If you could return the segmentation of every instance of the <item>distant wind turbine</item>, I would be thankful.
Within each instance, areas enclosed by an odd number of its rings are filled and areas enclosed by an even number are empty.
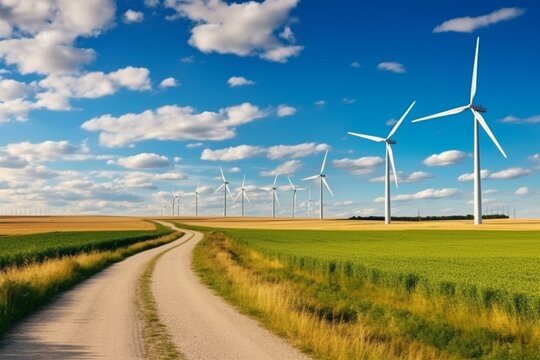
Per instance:
[[[312,217],[312,205],[313,201],[311,195],[311,187],[308,188],[309,192],[308,207],[308,218],[311,219]]]
[[[198,216],[198,212],[199,198],[200,194],[199,191],[200,185],[200,181],[197,185],[197,186],[194,193],[195,199],[195,216]]]
[[[302,179],[302,181],[310,180],[319,178],[320,184],[320,212],[319,216],[321,220],[324,218],[323,211],[323,183],[327,189],[333,197],[333,193],[328,184],[326,180],[326,176],[324,173],[328,152],[328,150],[327,149],[321,168],[320,173],[316,175]]]
[[[504,157],[506,158],[507,156],[492,132],[487,123],[481,114],[487,111],[484,107],[474,104],[474,100],[477,88],[478,59],[479,51],[479,36],[477,40],[474,60],[469,104],[445,111],[413,120],[413,123],[451,115],[458,114],[468,109],[473,113],[474,141],[474,224],[482,224],[481,181],[480,154],[479,133],[479,124],[483,128]]]
[[[218,192],[219,190],[223,188],[224,190],[224,217],[228,216],[227,215],[227,192],[230,196],[232,200],[233,198],[232,194],[230,191],[229,187],[229,183],[226,179],[223,172],[222,168],[220,166],[220,171],[222,180],[222,184],[215,190],[214,194]]]
[[[270,191],[272,195],[272,217],[275,218],[276,212],[276,201],[278,206],[279,206],[279,200],[277,194],[277,189],[276,185],[278,176],[278,174],[276,174],[274,181],[271,187],[260,187],[261,190]]]
[[[385,138],[357,133],[352,132],[348,132],[348,134],[376,142],[384,142],[386,147],[385,166],[385,224],[391,224],[391,206],[390,183],[390,165],[391,165],[396,187],[398,187],[398,176],[395,168],[395,164],[392,147],[397,142],[391,139],[403,121],[415,104],[415,100],[412,103],[391,130],[387,137]]]
[[[176,199],[179,197],[175,194],[175,190],[173,188],[172,196],[172,200],[171,200],[172,202],[171,213],[174,218],[175,209],[175,205]]]
[[[304,191],[308,189],[304,188],[296,187],[291,180],[289,176],[288,175],[288,180],[291,186],[292,194],[292,218],[296,217],[295,216],[295,209],[296,205],[297,191]]]
[[[245,184],[246,176],[244,175],[240,191],[234,199],[235,202],[240,195],[241,197],[241,215],[243,218],[245,214],[244,207],[244,198],[250,203],[251,203],[247,195]]]

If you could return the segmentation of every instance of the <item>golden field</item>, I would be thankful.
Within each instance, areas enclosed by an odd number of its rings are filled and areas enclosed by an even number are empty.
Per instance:
[[[437,221],[407,222],[394,222],[388,226],[381,221],[348,220],[334,219],[326,219],[322,221],[317,219],[264,218],[252,217],[199,217],[182,217],[168,218],[189,225],[222,228],[268,229],[314,230],[348,230],[352,231],[361,230],[511,230],[540,230],[540,219],[501,219],[485,220],[481,226],[475,226],[471,220]]]
[[[63,231],[80,231],[135,230],[155,230],[154,225],[139,217],[103,216],[2,216],[0,219],[0,235],[11,235]]]

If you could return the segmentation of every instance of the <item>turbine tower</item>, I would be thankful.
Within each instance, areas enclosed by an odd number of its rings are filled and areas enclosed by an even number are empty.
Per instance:
[[[504,157],[506,158],[507,156],[492,132],[484,118],[481,114],[487,111],[484,107],[474,104],[474,100],[477,88],[477,80],[479,45],[479,36],[477,40],[473,67],[471,87],[469,104],[417,119],[413,120],[413,123],[432,119],[457,114],[469,109],[473,115],[474,143],[474,224],[481,224],[482,222],[481,182],[480,154],[479,133],[479,125],[483,128]]]
[[[327,181],[326,180],[326,176],[324,173],[328,152],[328,150],[327,149],[321,168],[320,173],[316,175],[302,179],[302,181],[310,180],[319,178],[320,184],[320,212],[319,217],[321,220],[324,219],[323,210],[323,183],[327,189],[333,197],[333,193],[329,186]]]
[[[391,205],[390,182],[390,165],[391,165],[396,187],[398,187],[398,178],[396,170],[392,147],[391,146],[396,144],[396,141],[391,138],[397,130],[415,104],[415,100],[412,103],[391,130],[387,137],[385,138],[357,133],[352,132],[348,132],[348,134],[376,142],[384,142],[386,147],[385,166],[385,224],[391,224]]]
[[[228,192],[232,200],[233,198],[232,194],[230,191],[229,187],[229,183],[226,179],[223,172],[222,168],[220,166],[220,171],[222,180],[222,184],[215,190],[214,194],[218,192],[219,190],[223,188],[224,190],[224,215],[222,216],[226,217],[227,215],[227,194]]]
[[[241,197],[241,215],[243,218],[245,214],[244,209],[244,197],[251,205],[251,203],[247,195],[246,189],[245,186],[245,181],[246,177],[244,174],[244,176],[240,191],[234,199],[233,201],[237,201],[236,200],[240,195]]]
[[[280,206],[278,197],[277,196],[277,189],[276,184],[277,182],[278,174],[276,174],[274,181],[271,187],[262,187],[259,189],[267,191],[271,191],[272,197],[272,217],[275,218],[276,212],[276,201],[278,206]]]
[[[295,218],[295,209],[296,205],[297,191],[303,191],[308,189],[304,188],[296,187],[292,182],[289,176],[288,175],[288,180],[291,186],[292,194],[292,218]]]
[[[198,216],[198,212],[199,198],[200,192],[199,194],[200,183],[200,181],[197,185],[197,186],[194,193],[195,199],[195,216]]]
[[[178,198],[176,194],[175,193],[174,188],[172,192],[172,196],[171,203],[172,201],[171,213],[174,218],[175,204],[177,198]]]

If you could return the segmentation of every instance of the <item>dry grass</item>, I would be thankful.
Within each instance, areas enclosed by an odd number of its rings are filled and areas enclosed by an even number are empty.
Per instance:
[[[61,231],[82,231],[115,230],[154,230],[155,226],[151,223],[146,221],[142,218],[134,217],[106,216],[10,216],[2,216],[0,219],[0,234],[5,235],[13,235],[37,233]]]
[[[512,231],[517,230],[540,230],[540,219],[498,219],[484,220],[483,226],[477,226],[468,220],[445,221],[399,222],[393,222],[391,226],[387,226],[382,222],[376,221],[328,219],[323,221],[312,219],[264,218],[247,217],[243,218],[239,217],[178,217],[170,219],[178,222],[194,226],[200,226],[218,228],[270,229],[328,230],[348,230],[352,231],[361,230],[508,230]]]

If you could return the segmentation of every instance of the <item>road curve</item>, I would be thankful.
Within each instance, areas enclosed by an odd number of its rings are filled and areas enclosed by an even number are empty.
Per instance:
[[[214,294],[202,284],[191,268],[191,260],[194,247],[204,236],[198,232],[179,229],[187,234],[193,233],[193,238],[184,245],[171,250],[164,254],[157,263],[152,278],[152,289],[156,302],[160,319],[167,327],[177,348],[189,359],[253,360],[278,359],[308,359],[308,357],[294,348],[281,338],[264,329],[254,320],[240,313],[232,306]]]
[[[43,309],[30,316],[10,332],[0,348],[0,359],[143,359],[143,344],[135,301],[135,293],[139,277],[152,257],[179,244],[191,236],[186,234],[181,238],[163,246],[139,253],[111,266],[71,289]]]

